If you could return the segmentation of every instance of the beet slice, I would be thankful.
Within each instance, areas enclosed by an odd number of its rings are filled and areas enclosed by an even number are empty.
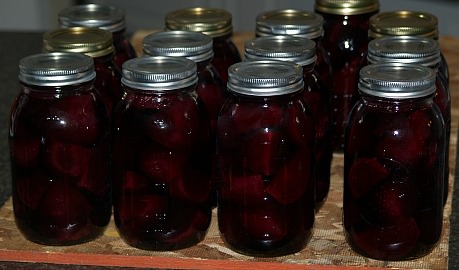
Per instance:
[[[369,158],[364,157],[356,160],[351,166],[349,170],[348,177],[348,185],[352,196],[356,198],[360,198],[366,194],[380,183],[389,176],[390,170],[383,165],[377,158],[373,157]]]
[[[221,200],[225,201],[225,202],[246,207],[262,204],[266,195],[264,188],[263,177],[260,175],[248,175],[246,176],[234,176],[226,181],[222,182],[221,193]]]
[[[47,137],[54,138],[60,141],[73,144],[84,145],[90,145],[96,143],[103,134],[104,136],[104,129],[108,128],[108,113],[104,110],[99,110],[98,111],[94,95],[89,94],[66,97],[58,100],[49,107],[47,117],[42,122],[42,130]]]
[[[364,252],[364,254],[374,259],[387,260],[398,260],[406,258],[414,249],[417,245],[420,235],[420,231],[414,218],[408,218],[401,221],[397,224],[381,228],[369,227],[361,231],[356,231],[351,235],[351,239],[354,245]]]
[[[54,140],[47,140],[44,144],[44,152],[42,156],[44,163],[51,173],[58,176],[67,177],[76,177],[81,175],[85,173],[88,169],[91,157],[91,149],[74,144],[65,143],[60,141]]]
[[[298,152],[293,156],[287,160],[285,164],[281,167],[279,171],[273,178],[266,188],[266,191],[279,202],[283,204],[288,204],[293,203],[300,199],[305,194],[307,187],[314,187],[311,183],[313,180],[311,157],[307,155],[307,153]]]

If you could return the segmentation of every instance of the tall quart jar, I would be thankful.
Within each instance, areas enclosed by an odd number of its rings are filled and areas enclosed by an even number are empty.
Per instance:
[[[223,9],[196,7],[176,10],[168,13],[165,18],[165,25],[167,30],[182,30],[198,32],[208,35],[213,38],[213,44],[214,56],[212,61],[224,83],[226,85],[227,79],[228,67],[235,63],[240,62],[241,58],[238,50],[232,40],[233,29],[232,22],[232,14]]]
[[[389,36],[413,36],[430,38],[438,41],[439,36],[438,25],[438,20],[436,16],[430,13],[423,11],[412,11],[400,10],[398,11],[382,12],[377,14],[370,18],[369,38],[371,39]],[[439,71],[446,83],[446,85],[449,89],[449,76],[448,65],[443,54],[441,52],[441,61],[439,67]]]
[[[358,73],[365,59],[368,42],[369,18],[378,12],[379,8],[379,4],[378,0],[345,0],[341,1],[331,0],[315,0],[315,11],[325,19],[323,24],[324,34],[322,40],[318,45],[330,67],[329,89],[331,101],[333,146],[335,151],[342,152],[344,145],[344,132],[349,113],[359,97],[357,90]]]
[[[125,61],[136,57],[136,53],[126,34],[126,28],[125,15],[123,10],[114,6],[99,4],[83,4],[68,7],[62,10],[58,14],[58,21],[60,26],[64,28],[73,27],[82,27],[99,28],[111,32],[113,36],[113,42],[115,49],[114,60],[120,70],[122,65]]]
[[[451,99],[450,92],[447,88],[443,77],[439,71],[439,66],[441,61],[439,45],[435,40],[429,38],[400,36],[393,36],[374,39],[368,43],[368,61],[370,64],[379,63],[405,63],[421,65],[433,69],[436,73],[436,81],[435,79],[436,90],[433,98],[434,102],[440,110],[445,124],[446,147],[445,156],[445,176],[444,195],[443,197],[445,205],[447,199],[449,183],[449,147],[451,123]]]
[[[208,201],[211,186],[206,170],[201,164],[208,159],[208,153],[205,149],[209,139],[208,122],[202,109],[198,104],[195,91],[197,82],[196,65],[193,61],[180,57],[155,56],[132,59],[124,62],[122,83],[126,93],[114,114],[112,134],[113,139],[114,190],[113,195],[115,224],[123,240],[133,247],[149,250],[173,250],[191,246],[201,241],[207,232],[211,217],[211,207]]]
[[[108,31],[96,28],[75,27],[51,30],[45,33],[43,37],[43,47],[46,52],[66,52],[81,53],[93,58],[95,67],[96,75],[95,86],[97,91],[99,91],[107,107],[110,117],[114,107],[121,98],[123,94],[121,86],[121,71],[116,65],[113,60],[114,52],[114,48],[112,40],[112,34]]]
[[[47,53],[28,56],[20,60],[19,70],[20,93],[16,98],[12,106],[10,118],[9,139],[13,190],[12,194],[15,222],[20,231],[28,240],[45,245],[70,245],[86,242],[94,239],[103,233],[110,219],[112,206],[111,199],[109,120],[107,110],[93,85],[95,76],[93,60],[85,55],[70,53]]]
[[[415,258],[428,254],[438,242],[441,235],[443,218],[443,194],[445,153],[445,129],[441,113],[433,101],[435,90],[435,70],[418,65],[391,63],[369,65],[361,69],[359,87],[362,99],[352,110],[346,132],[346,139],[344,157],[344,183],[343,224],[347,241],[355,251],[365,256],[380,260],[402,260]]]
[[[310,39],[316,42],[316,45],[321,42],[323,35],[323,17],[316,13],[304,10],[294,9],[279,9],[270,11],[263,12],[257,15],[256,20],[256,26],[255,33],[257,37],[268,36],[282,36],[286,35]],[[318,47],[316,51],[317,58],[315,67],[323,81],[327,83],[329,79],[330,73],[328,61],[324,60],[325,55]]]
[[[331,144],[330,121],[330,106],[328,93],[324,87],[323,82],[315,69],[316,59],[316,47],[315,42],[306,38],[287,36],[264,36],[245,42],[245,58],[248,60],[271,60],[290,61],[302,66],[303,70],[304,89],[303,94],[303,100],[308,107],[308,111],[311,113],[314,124],[315,134],[315,143],[314,147],[315,157],[314,168],[316,208],[320,208],[327,196],[330,184],[330,174],[332,155],[333,150]]]
[[[198,81],[196,90],[199,100],[203,105],[209,117],[210,133],[210,143],[206,148],[208,152],[209,160],[201,165],[208,170],[212,183],[216,183],[216,151],[215,147],[217,122],[218,114],[227,96],[227,91],[217,71],[212,63],[213,54],[212,38],[204,34],[198,32],[182,31],[178,30],[176,31],[156,32],[145,37],[143,41],[143,49],[144,55],[155,56],[170,56],[185,57],[193,61],[197,64],[197,71]],[[211,204],[216,205],[216,188],[214,194]]]
[[[255,256],[276,256],[293,253],[302,249],[311,237],[315,213],[313,167],[313,152],[314,138],[313,121],[302,101],[303,81],[303,70],[300,66],[290,62],[269,60],[254,60],[239,63],[230,67],[229,74],[228,88],[230,95],[223,107],[218,120],[217,135],[217,151],[221,185],[218,208],[218,223],[221,236],[228,246],[238,252]]]

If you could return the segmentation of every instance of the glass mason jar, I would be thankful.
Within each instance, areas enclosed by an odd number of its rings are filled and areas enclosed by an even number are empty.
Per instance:
[[[203,164],[208,158],[205,148],[209,139],[208,120],[204,112],[198,104],[195,90],[197,81],[196,64],[187,58],[157,56],[137,58],[126,61],[123,67],[122,83],[126,93],[114,114],[112,134],[113,138],[114,190],[113,194],[115,224],[122,238],[128,244],[134,247],[149,250],[173,250],[191,246],[199,242],[205,237],[211,218],[211,208],[208,200],[210,192],[210,180]]]
[[[443,120],[440,111],[433,101],[435,90],[435,73],[432,69],[418,65],[390,63],[369,65],[361,69],[359,87],[362,99],[352,110],[346,130],[346,139],[344,157],[344,184],[343,223],[347,241],[356,252],[368,257],[381,260],[400,260],[416,258],[425,255],[431,251],[441,237],[443,213],[443,194],[445,154],[446,146]]]
[[[310,39],[316,42],[316,45],[321,42],[323,35],[323,17],[319,14],[303,10],[291,9],[279,9],[260,13],[256,18],[256,37],[269,36],[282,36],[287,35]],[[328,61],[325,61],[323,51],[316,49],[317,58],[315,68],[326,85],[329,81],[330,73]]]
[[[60,26],[64,28],[75,27],[80,27],[99,28],[111,32],[113,36],[113,44],[115,48],[114,61],[120,70],[124,62],[128,60],[136,57],[136,53],[126,34],[126,30],[125,15],[123,10],[114,6],[99,4],[83,4],[68,7],[62,10],[58,14],[58,21]]]
[[[97,91],[99,91],[107,107],[110,117],[116,103],[120,100],[123,94],[121,83],[121,72],[113,61],[114,50],[111,33],[105,30],[95,28],[73,27],[69,28],[51,30],[45,33],[43,37],[43,46],[45,51],[50,52],[67,52],[82,53],[93,58],[95,67],[96,75],[95,86]]]
[[[328,62],[330,69],[329,88],[331,101],[333,146],[335,151],[342,152],[344,145],[344,131],[349,114],[352,108],[359,99],[359,95],[357,89],[358,73],[365,59],[368,42],[369,18],[378,12],[379,8],[379,4],[378,0],[345,0],[341,1],[331,0],[316,0],[315,5],[315,11],[324,18],[324,35],[318,46]]]
[[[325,89],[322,81],[318,74],[314,69],[316,61],[316,45],[314,41],[305,38],[289,36],[264,36],[245,42],[245,58],[248,60],[270,60],[291,61],[303,67],[303,77],[304,83],[303,100],[307,106],[312,116],[315,132],[315,143],[314,148],[315,156],[314,168],[316,208],[318,209],[324,202],[328,193],[330,184],[330,174],[332,155],[333,150],[331,144],[330,121],[330,106],[328,93]]]
[[[449,147],[451,123],[451,98],[449,89],[447,89],[445,81],[438,68],[441,61],[439,45],[435,40],[429,38],[400,36],[392,36],[375,39],[369,42],[368,49],[368,61],[370,64],[381,63],[404,63],[421,65],[433,69],[436,73],[436,90],[433,98],[434,102],[440,110],[445,124],[446,147],[445,156],[445,176],[444,195],[443,197],[445,205],[448,195],[449,179]]]
[[[430,38],[438,41],[439,36],[438,25],[438,20],[436,16],[424,11],[421,12],[417,11],[402,11],[381,12],[370,18],[369,38],[371,39],[388,36],[413,36]],[[449,88],[449,76],[448,65],[443,54],[441,52],[441,61],[439,67],[439,71],[446,83],[447,88]]]
[[[183,30],[203,33],[213,38],[213,44],[214,56],[212,61],[225,85],[226,85],[228,77],[228,69],[232,64],[242,61],[238,50],[231,38],[233,33],[232,16],[228,11],[222,9],[195,7],[176,10],[168,13],[165,17],[165,25],[167,30]]]
[[[70,53],[46,53],[28,56],[20,60],[19,68],[20,93],[16,98],[11,108],[9,138],[13,191],[12,195],[15,221],[18,228],[28,240],[45,245],[71,245],[89,241],[102,234],[110,219],[111,213],[111,198],[109,120],[107,110],[93,86],[95,76],[93,60],[85,55]]]
[[[212,38],[204,34],[198,32],[182,31],[167,31],[165,32],[159,32],[151,34],[145,37],[143,41],[143,51],[145,55],[154,56],[172,56],[185,57],[193,61],[197,64],[197,70],[198,82],[196,90],[199,101],[201,101],[209,116],[210,123],[210,143],[206,148],[208,152],[209,161],[201,165],[208,169],[212,182],[216,184],[216,151],[215,146],[217,122],[218,114],[227,96],[226,88],[212,62],[213,56]],[[216,205],[216,190],[212,200],[212,205]]]
[[[230,67],[228,86],[230,94],[222,109],[218,120],[217,147],[220,187],[218,210],[218,225],[223,240],[234,250],[241,253],[256,256],[277,256],[296,252],[302,249],[311,237],[315,211],[313,169],[313,161],[314,129],[311,117],[302,101],[303,81],[303,70],[300,66],[290,62],[254,60],[239,63]]]

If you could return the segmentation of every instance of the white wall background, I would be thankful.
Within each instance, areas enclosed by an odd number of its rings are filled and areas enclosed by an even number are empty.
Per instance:
[[[293,8],[313,11],[314,0],[131,0],[45,0],[0,0],[0,30],[34,30],[41,31],[57,27],[57,12],[63,8],[75,2],[95,2],[112,4],[123,8],[126,12],[126,19],[129,33],[139,29],[163,28],[165,14],[176,9],[195,6],[203,6],[224,8],[233,14],[233,24],[235,31],[253,31],[255,26],[255,18],[260,12],[282,8]],[[380,0],[381,11],[387,11],[404,9],[430,12],[438,17],[440,23],[439,27],[441,35],[453,35],[459,38],[459,0]]]

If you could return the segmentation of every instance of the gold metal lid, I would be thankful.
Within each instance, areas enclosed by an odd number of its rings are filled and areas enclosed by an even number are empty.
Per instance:
[[[95,28],[73,27],[69,28],[63,28],[46,32],[43,37],[43,48],[48,52],[65,52],[82,53],[93,58],[104,56],[114,52],[112,33],[106,30]]]
[[[323,35],[323,17],[320,15],[309,11],[293,9],[281,9],[277,10],[273,10],[261,13],[256,18],[256,36],[289,35],[314,39]]]
[[[197,7],[195,8],[187,8],[174,11],[167,14],[165,18],[166,29],[171,30],[183,30],[203,33],[212,37],[218,37],[231,34],[233,30],[232,23],[232,14],[226,11],[227,10],[212,8],[205,8]]]
[[[379,10],[379,0],[316,0],[314,7],[316,11],[323,13],[339,15],[356,15],[374,12]]]
[[[383,12],[375,15],[370,18],[370,24],[369,37],[374,38],[389,36],[417,36],[438,39],[438,18],[432,14],[426,12],[408,11],[393,11],[391,12]]]

